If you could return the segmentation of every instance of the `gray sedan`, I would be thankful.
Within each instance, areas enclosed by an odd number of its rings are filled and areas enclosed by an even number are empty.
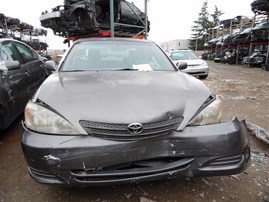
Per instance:
[[[144,181],[173,178],[182,176],[225,175],[240,173],[246,168],[250,160],[250,147],[248,139],[248,132],[244,121],[240,121],[236,118],[221,124],[222,105],[220,99],[216,96],[199,80],[179,70],[187,67],[184,63],[175,65],[163,51],[154,43],[150,41],[137,39],[109,38],[99,38],[97,39],[85,39],[76,41],[62,59],[55,73],[49,76],[26,106],[21,142],[24,155],[28,165],[30,174],[37,182],[51,184],[80,185],[104,185],[124,183],[135,183]],[[52,62],[46,62],[47,67],[56,68]]]
[[[30,47],[24,43],[16,40],[8,39],[0,39],[0,130],[6,129],[23,111],[28,101],[33,95],[43,81],[44,81],[48,74],[43,65],[43,61],[41,57]]]

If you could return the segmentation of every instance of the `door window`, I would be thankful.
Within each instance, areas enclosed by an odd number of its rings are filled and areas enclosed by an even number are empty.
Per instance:
[[[6,48],[4,47],[0,47],[0,61],[12,61],[13,59],[11,57],[11,53],[9,51],[11,50],[6,50]]]
[[[8,42],[3,44],[4,50],[4,51],[6,54],[7,55],[15,61],[21,61],[20,56],[16,48],[11,42]]]
[[[33,53],[28,47],[22,44],[18,43],[14,43],[14,44],[18,50],[22,58],[23,62],[27,62],[32,61],[37,59],[36,55],[34,54]]]

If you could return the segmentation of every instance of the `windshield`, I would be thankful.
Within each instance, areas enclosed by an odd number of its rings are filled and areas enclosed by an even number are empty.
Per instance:
[[[190,60],[199,59],[194,52],[190,51],[178,51],[176,52],[172,52],[171,55],[171,59],[174,60]]]
[[[101,41],[97,42],[82,42],[74,45],[63,62],[60,68],[60,71],[106,71],[127,70],[150,71],[175,71],[176,69],[172,63],[156,44],[152,43],[138,42],[114,41]]]

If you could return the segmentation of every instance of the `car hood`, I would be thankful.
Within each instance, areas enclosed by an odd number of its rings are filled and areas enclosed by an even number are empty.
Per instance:
[[[55,110],[76,127],[80,133],[84,134],[85,132],[79,123],[79,120],[85,120],[97,122],[129,124],[134,122],[145,123],[167,120],[176,116],[181,116],[185,117],[180,127],[182,130],[205,101],[211,94],[210,90],[199,80],[182,72],[145,72],[123,71],[116,71],[114,72],[57,72],[52,75],[42,84],[33,100],[39,99]]]
[[[205,61],[201,59],[195,59],[191,60],[175,60],[175,62],[186,62],[188,66],[198,66],[204,63],[205,63]]]

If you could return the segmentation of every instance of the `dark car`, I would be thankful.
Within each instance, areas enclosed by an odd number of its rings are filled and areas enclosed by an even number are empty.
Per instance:
[[[268,50],[256,50],[249,56],[245,56],[242,61],[243,64],[248,64],[252,66],[261,66],[266,63],[267,51]]]
[[[26,106],[21,142],[24,155],[28,165],[30,175],[37,181],[41,183],[75,185],[103,185],[123,183],[130,183],[182,176],[225,175],[240,173],[246,168],[250,160],[250,149],[246,124],[236,118],[228,122],[220,123],[222,110],[221,101],[198,79],[179,70],[187,67],[185,63],[177,63],[178,69],[169,58],[155,43],[146,40],[118,38],[81,39],[75,42],[62,59],[56,72],[49,76]],[[47,62],[47,66],[53,67],[52,62]]]
[[[251,4],[251,8],[254,13],[264,13],[269,12],[269,4],[268,0],[254,0]]]
[[[36,90],[45,79],[47,75],[47,71],[43,68],[43,62],[40,56],[31,48],[25,44],[21,42],[15,40],[9,39],[0,39],[0,130],[6,129],[23,111],[28,101],[33,95]]]
[[[75,1],[66,1],[65,5],[54,7],[51,12],[46,11],[42,13],[40,17],[40,21],[42,26],[47,28],[51,28],[55,34],[60,36],[67,37],[87,35],[94,33],[97,33],[101,31],[110,30],[110,1],[106,0],[102,0],[96,1],[92,0],[86,1],[80,0]],[[119,24],[115,25],[115,31],[135,33],[136,34],[141,31],[143,32],[145,26],[146,16],[143,12],[132,3],[124,0],[114,0],[114,15],[115,17],[114,22]],[[148,23],[148,31],[149,29],[149,21]],[[123,25],[127,23],[127,26]]]
[[[268,41],[269,31],[269,22],[263,22],[265,23],[261,23],[254,27],[251,31],[251,41],[254,42],[266,42]]]

